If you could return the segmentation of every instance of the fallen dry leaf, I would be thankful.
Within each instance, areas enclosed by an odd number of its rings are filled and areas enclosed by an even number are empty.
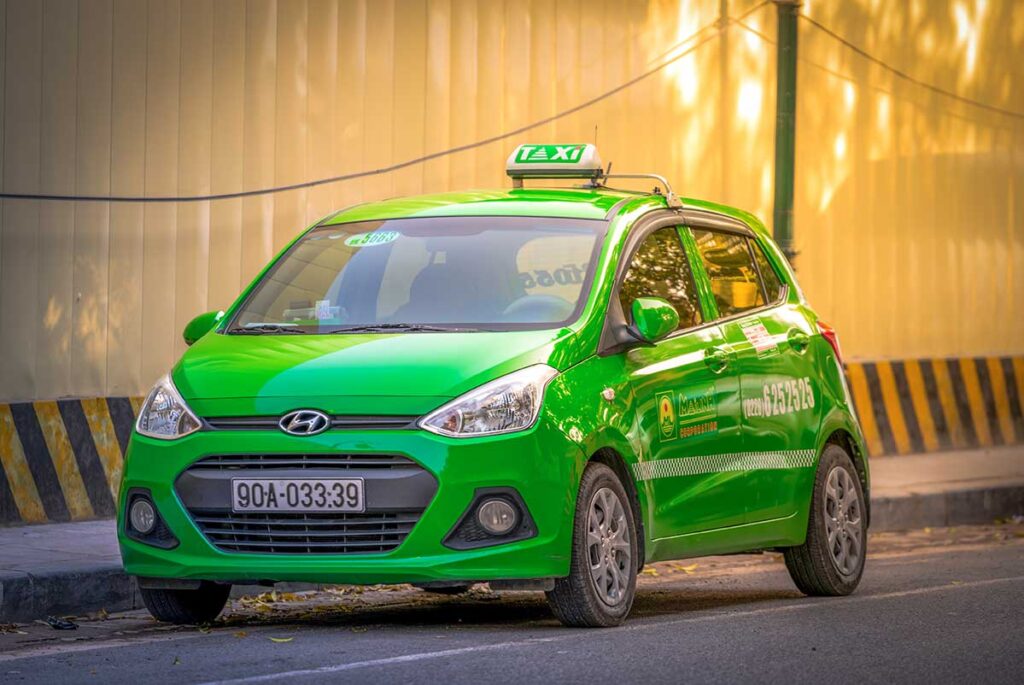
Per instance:
[[[283,638],[273,637],[268,638],[273,642],[278,643],[287,643],[293,641],[294,637]]]

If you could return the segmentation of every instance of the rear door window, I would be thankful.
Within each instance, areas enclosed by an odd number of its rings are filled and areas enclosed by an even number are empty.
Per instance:
[[[774,268],[768,260],[757,241],[752,239],[748,239],[751,251],[753,252],[763,284],[766,298],[770,304],[781,298],[783,290],[783,286],[782,282]]]
[[[692,232],[704,267],[707,273],[720,317],[725,318],[765,305],[765,296],[746,236],[726,232],[695,228]]]

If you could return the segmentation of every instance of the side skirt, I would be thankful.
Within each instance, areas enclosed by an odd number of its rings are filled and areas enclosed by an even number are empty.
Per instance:
[[[656,539],[649,541],[647,561],[652,562],[722,554],[738,553],[778,547],[796,546],[803,543],[806,535],[807,511],[800,510],[786,517]]]

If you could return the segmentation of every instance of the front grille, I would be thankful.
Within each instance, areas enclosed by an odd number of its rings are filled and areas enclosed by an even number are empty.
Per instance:
[[[257,454],[253,455],[217,455],[204,458],[191,466],[188,470],[239,470],[304,469],[420,469],[421,467],[410,459],[399,455],[381,454]]]
[[[218,549],[224,551],[256,553],[332,554],[375,553],[388,552],[398,547],[419,520],[422,510],[354,513],[234,513],[215,510],[197,510],[191,512],[194,520],[202,532]]]
[[[359,415],[337,415],[331,417],[331,429],[360,430],[397,430],[413,428],[418,416],[390,415],[381,416]],[[208,417],[204,419],[207,428],[214,430],[278,430],[281,416],[244,416],[242,417]]]

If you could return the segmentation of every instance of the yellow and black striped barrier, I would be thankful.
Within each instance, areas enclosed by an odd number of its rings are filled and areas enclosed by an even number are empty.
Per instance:
[[[1024,416],[1021,411],[1024,400],[1024,357],[959,358],[848,363],[847,373],[855,404],[870,454],[874,456],[903,454],[1024,443]]]
[[[1024,442],[1024,357],[971,358],[857,362],[846,365],[850,386],[869,450],[872,457],[1009,444]],[[0,524],[36,523],[113,517],[124,454],[141,398],[111,397],[0,404]]]
[[[111,397],[94,399],[74,399],[6,404],[0,404],[0,460],[3,476],[0,480],[0,524],[53,522],[113,517],[123,460],[135,416],[141,402],[140,398]]]

